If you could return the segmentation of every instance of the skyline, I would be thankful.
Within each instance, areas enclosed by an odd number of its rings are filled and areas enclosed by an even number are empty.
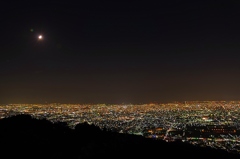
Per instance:
[[[10,2],[3,2],[0,18],[2,22],[0,33],[1,52],[0,65],[0,103],[104,103],[109,104],[130,103],[134,104],[155,102],[160,103],[178,101],[225,100],[229,101],[240,100],[240,79],[239,48],[240,23],[238,19],[240,14],[238,1],[204,1],[174,0],[170,1],[154,2],[138,1],[125,2],[95,1],[82,2],[66,1],[45,1],[29,3],[27,1],[21,2],[16,1]],[[41,34],[42,38],[38,39]]]

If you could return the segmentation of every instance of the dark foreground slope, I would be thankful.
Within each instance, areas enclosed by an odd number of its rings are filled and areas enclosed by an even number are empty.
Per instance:
[[[96,126],[83,123],[76,126],[75,130],[68,128],[65,123],[52,123],[46,120],[41,120],[35,119],[28,115],[20,115],[3,119],[0,120],[0,145],[1,143],[0,156],[1,159],[8,158],[8,159],[13,158],[55,159],[59,158],[72,159],[83,158],[81,159],[90,158],[103,158],[107,159],[114,158],[153,158],[173,158],[198,159],[202,158],[217,159],[239,159],[240,155],[227,153],[226,151],[198,147],[184,143],[167,143],[163,141],[148,139],[141,136],[137,136],[128,134],[121,134],[112,132],[102,131]]]

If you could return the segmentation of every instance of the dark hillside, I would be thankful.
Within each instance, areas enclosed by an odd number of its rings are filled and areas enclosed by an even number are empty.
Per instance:
[[[19,115],[0,120],[0,127],[1,145],[0,158],[7,158],[9,159],[14,158],[55,159],[64,158],[68,159],[104,158],[156,158],[166,158],[164,157],[173,158],[192,158],[196,159],[200,158],[223,159],[229,158],[230,159],[239,159],[240,155],[232,154],[225,152],[225,151],[199,147],[180,142],[172,143],[167,143],[163,141],[148,139],[140,136],[103,131],[96,126],[87,124],[87,123],[78,124],[74,130],[67,127],[66,123],[51,123],[51,121],[34,119],[29,115]]]

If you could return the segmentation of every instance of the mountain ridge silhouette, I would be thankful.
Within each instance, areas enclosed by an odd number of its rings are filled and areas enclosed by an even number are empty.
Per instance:
[[[30,158],[61,159],[68,158],[66,159],[90,158],[103,157],[108,159],[113,158],[147,158],[152,157],[165,158],[166,155],[169,158],[179,157],[201,159],[199,158],[224,159],[228,158],[235,159],[240,158],[240,155],[227,152],[223,150],[211,149],[213,148],[195,146],[187,143],[179,142],[167,142],[160,140],[156,140],[137,135],[120,133],[103,130],[93,124],[83,123],[77,124],[74,129],[69,128],[66,123],[62,122],[53,123],[45,119],[36,119],[29,115],[23,114],[1,119],[0,124],[1,148],[0,157],[7,158]]]

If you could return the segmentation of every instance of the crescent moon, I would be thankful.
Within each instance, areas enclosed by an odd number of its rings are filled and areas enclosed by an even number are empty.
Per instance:
[[[43,39],[43,37],[44,36],[40,35],[38,37],[39,40]]]

